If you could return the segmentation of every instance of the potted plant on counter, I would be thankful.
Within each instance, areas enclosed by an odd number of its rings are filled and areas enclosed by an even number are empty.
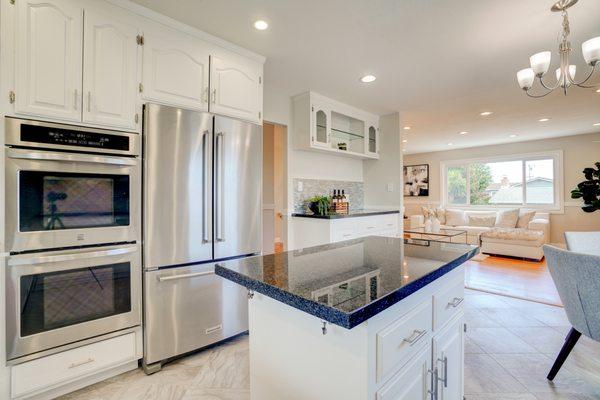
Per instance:
[[[314,196],[308,200],[308,208],[316,215],[326,215],[329,213],[330,201],[329,197],[325,196]]]

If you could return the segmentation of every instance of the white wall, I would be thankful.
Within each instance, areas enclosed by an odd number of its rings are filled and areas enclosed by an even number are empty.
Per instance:
[[[565,206],[564,213],[555,213],[551,215],[551,243],[564,243],[563,233],[570,230],[579,231],[600,230],[600,212],[586,213],[581,210],[581,201],[570,199],[570,191],[575,188],[578,183],[584,180],[582,172],[585,167],[592,167],[594,163],[600,161],[600,133],[590,134],[489,146],[438,152],[405,155],[404,160],[405,165],[420,164],[430,164],[430,189],[428,197],[406,199],[405,204],[408,215],[419,213],[421,205],[426,204],[438,205],[441,201],[440,188],[440,161],[444,161],[507,155],[531,153],[543,151],[563,150],[564,184],[562,190],[564,194]]]

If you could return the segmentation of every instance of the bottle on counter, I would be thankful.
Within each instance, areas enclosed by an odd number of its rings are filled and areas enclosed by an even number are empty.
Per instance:
[[[342,196],[341,194],[342,202],[347,202],[347,199],[345,194],[345,190],[342,190]]]

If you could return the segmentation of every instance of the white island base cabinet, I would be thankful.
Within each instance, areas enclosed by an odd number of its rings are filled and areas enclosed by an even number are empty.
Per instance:
[[[464,381],[464,312],[463,307],[464,289],[457,293],[456,288],[464,286],[464,267],[461,266],[354,328],[348,329],[326,323],[326,334],[322,332],[323,321],[313,316],[258,293],[249,301],[250,343],[250,383],[252,400],[326,400],[330,399],[363,400],[462,400]],[[435,325],[440,308],[452,315],[440,325]]]

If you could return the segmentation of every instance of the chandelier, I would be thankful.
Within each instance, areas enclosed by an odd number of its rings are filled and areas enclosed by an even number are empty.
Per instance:
[[[585,79],[579,81],[575,81],[576,65],[570,64],[571,44],[569,40],[570,28],[567,9],[576,4],[579,0],[560,0],[552,6],[551,11],[561,13],[563,18],[562,29],[559,46],[560,66],[555,73],[557,80],[555,84],[551,85],[544,81],[544,77],[548,71],[550,66],[552,53],[549,51],[545,51],[535,54],[530,57],[530,63],[531,67],[518,71],[517,78],[519,85],[526,93],[529,97],[540,98],[546,96],[555,90],[561,88],[566,96],[569,86],[574,85],[583,88],[593,88],[593,86],[585,86],[593,75],[600,60],[600,36],[588,40],[582,44],[582,51],[585,61],[591,68]],[[541,94],[534,94],[530,92],[537,77],[541,85],[546,91]]]

